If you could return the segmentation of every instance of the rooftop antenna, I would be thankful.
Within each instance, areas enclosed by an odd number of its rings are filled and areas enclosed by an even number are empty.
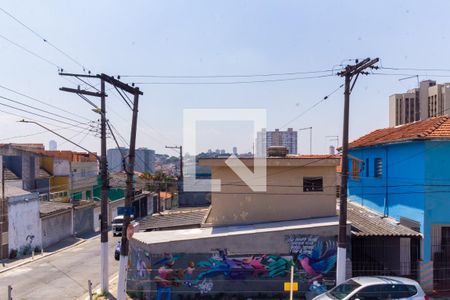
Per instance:
[[[417,85],[418,89],[420,86],[419,79],[419,75],[415,75],[407,77],[404,78],[400,78],[399,81],[401,81],[409,79],[416,77],[417,79]]]

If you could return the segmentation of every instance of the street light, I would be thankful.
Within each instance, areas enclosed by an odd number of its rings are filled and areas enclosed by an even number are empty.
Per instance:
[[[310,156],[312,153],[312,126],[310,127],[300,128],[299,131],[308,130],[310,131]]]

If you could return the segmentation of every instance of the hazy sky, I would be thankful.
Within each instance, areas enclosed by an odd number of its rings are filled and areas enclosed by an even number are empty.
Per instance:
[[[172,75],[176,76],[258,74],[328,70],[353,58],[380,57],[383,67],[450,69],[450,37],[449,1],[261,1],[79,1],[3,1],[0,6],[58,47],[94,72],[115,75]],[[268,129],[280,127],[341,85],[344,81],[337,76],[322,78],[247,84],[138,84],[144,93],[140,103],[138,146],[175,154],[163,146],[182,143],[182,118],[184,108],[267,108]],[[72,113],[59,111],[0,88],[0,95],[84,122],[79,116],[93,120],[98,118],[81,98],[57,90],[62,86],[77,87],[76,79],[61,79],[53,62],[69,72],[82,72],[81,67],[38,38],[25,28],[0,11],[0,35],[51,61],[46,62],[18,48],[0,37],[0,85],[40,99]],[[352,94],[350,136],[355,138],[372,130],[388,126],[388,95],[417,86],[417,79],[399,80],[409,75],[420,74],[420,79],[432,78],[443,82],[450,79],[445,77],[425,76],[431,72],[382,70],[378,72],[401,75],[373,75],[360,78]],[[326,136],[342,135],[343,90],[339,90],[328,99],[288,125],[294,129],[313,126],[313,152],[324,153],[332,142],[327,140]],[[11,113],[39,120],[46,120],[0,105],[0,142],[41,142],[47,144],[50,139],[56,139],[62,149],[77,149],[48,133],[19,138],[11,138],[41,132],[35,125],[16,123],[21,118]],[[253,143],[244,137],[251,136],[251,126],[216,126],[209,122],[198,136],[202,138],[197,143],[199,150],[223,148],[229,151],[235,145],[241,153],[250,151]],[[128,141],[131,112],[115,92],[109,89],[107,103],[110,121]],[[224,82],[311,76],[311,75],[273,77],[198,79],[139,78],[121,77],[128,82],[166,83],[171,82]],[[73,129],[58,131],[94,151],[99,151],[99,140],[87,130]],[[299,148],[301,152],[309,152],[309,134],[304,131],[299,134]],[[71,125],[48,120],[50,127]],[[0,98],[0,103],[28,109]],[[450,70],[433,73],[450,77]]]

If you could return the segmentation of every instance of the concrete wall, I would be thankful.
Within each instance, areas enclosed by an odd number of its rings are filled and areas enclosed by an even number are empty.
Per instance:
[[[92,206],[87,206],[83,207],[75,207],[74,210],[73,220],[74,224],[74,235],[77,235],[85,233],[89,233],[94,231],[94,207]]]
[[[41,247],[41,237],[39,211],[39,200],[38,193],[27,194],[18,196],[13,196],[8,198],[8,229],[9,254],[13,250],[17,251],[17,256],[30,254],[35,247]]]
[[[221,179],[221,192],[213,192],[211,201],[212,207],[207,222],[215,225],[248,224],[275,221],[291,220],[305,218],[326,217],[336,215],[336,170],[337,160],[325,160],[315,163],[311,160],[289,159],[268,159],[267,176],[267,192],[253,192],[237,174],[227,166],[217,165],[212,165],[212,179]],[[323,192],[303,192],[303,177],[323,177]]]
[[[224,295],[242,295],[244,291],[247,297],[255,296],[259,293],[270,298],[287,297],[283,290],[283,283],[289,280],[290,267],[293,263],[296,274],[296,280],[299,284],[299,290],[303,295],[316,288],[322,290],[334,285],[336,254],[337,244],[335,235],[337,231],[337,226],[330,226],[305,229],[295,229],[272,232],[252,233],[214,238],[214,234],[207,238],[148,244],[139,241],[139,237],[130,241],[130,260],[131,266],[128,272],[128,290],[134,291],[136,296],[142,291],[144,299],[153,299],[159,292],[174,295],[191,295],[195,300],[202,295],[208,295],[217,299]],[[165,290],[158,282],[161,278],[180,283],[171,285]],[[311,279],[320,274],[317,287],[311,287]],[[320,264],[308,264],[313,259]],[[152,234],[150,233],[140,233],[135,235]]]
[[[71,165],[72,173],[71,188],[72,192],[81,191],[92,190],[97,183],[97,177],[98,173],[97,162],[72,162]]]
[[[41,219],[42,229],[42,244],[44,249],[51,245],[52,245],[67,237],[72,236],[72,213],[70,209],[66,211],[58,214],[45,217]]]

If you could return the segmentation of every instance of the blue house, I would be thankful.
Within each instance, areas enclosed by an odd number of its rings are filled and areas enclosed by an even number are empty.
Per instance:
[[[419,274],[421,283],[427,290],[448,290],[450,286],[450,117],[442,116],[428,119],[418,122],[390,128],[376,130],[352,142],[349,147],[349,177],[348,190],[349,200],[369,208],[384,216],[393,218],[401,224],[420,232],[423,236],[421,248]]]

